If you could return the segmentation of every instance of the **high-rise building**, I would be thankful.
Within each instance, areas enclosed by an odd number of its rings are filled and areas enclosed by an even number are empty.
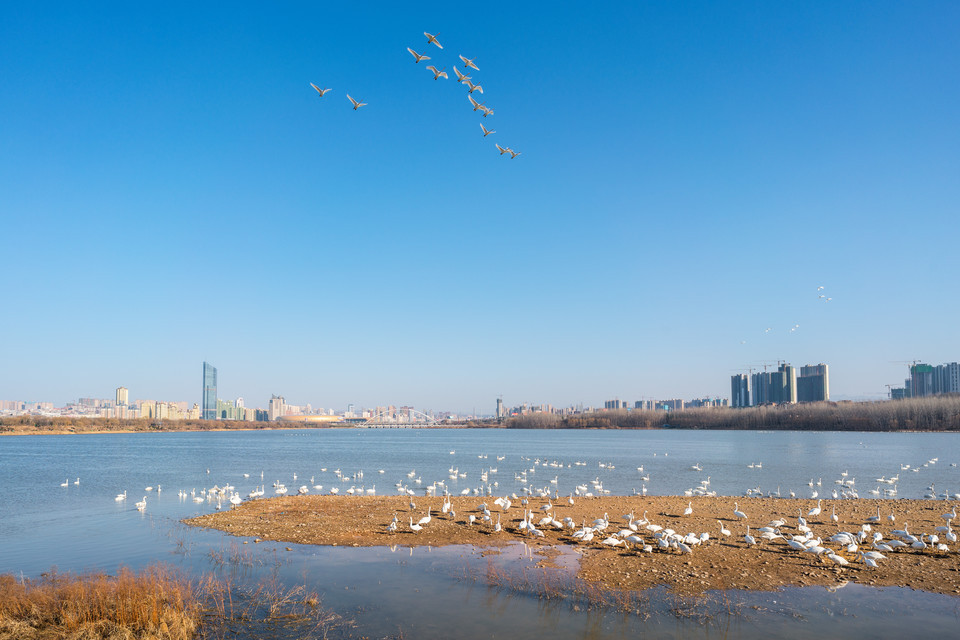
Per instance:
[[[122,386],[116,389],[116,406],[120,407],[124,407],[128,405],[128,390]]]
[[[618,399],[611,400],[605,401],[604,405],[605,409],[610,410],[618,410],[627,409],[628,405],[626,401],[622,401]]]
[[[779,366],[777,371],[771,373],[770,402],[781,404],[791,404],[797,402],[797,386],[796,369],[788,364],[784,363]]]
[[[207,420],[217,420],[217,369],[205,361],[203,364],[203,392],[201,409],[202,419]]]
[[[731,406],[735,408],[741,408],[750,406],[749,379],[747,374],[736,374],[731,377]]]
[[[800,368],[800,375],[797,379],[797,402],[817,402],[829,400],[829,374],[828,365],[821,363],[817,365],[807,365]]]
[[[931,365],[919,363],[921,364],[915,364],[910,367],[911,379],[911,397],[921,397],[933,395],[935,393],[934,386],[934,369]]]
[[[771,382],[772,374],[765,371],[756,373],[751,376],[752,398],[752,406],[758,406],[774,402],[771,398]]]
[[[939,365],[934,368],[933,383],[934,393],[938,394],[955,393],[960,393],[960,364],[955,362]]]
[[[269,405],[268,412],[268,419],[271,421],[275,421],[285,414],[285,399],[281,396],[272,395]]]
[[[504,405],[502,397],[498,397],[496,404],[496,416],[497,422],[501,422],[505,416],[504,409]]]

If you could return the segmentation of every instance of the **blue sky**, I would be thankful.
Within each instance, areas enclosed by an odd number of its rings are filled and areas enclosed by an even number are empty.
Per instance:
[[[887,383],[903,382],[906,359],[938,363],[960,359],[957,204],[960,199],[960,50],[955,43],[960,6],[952,2],[524,3],[470,5],[373,3],[50,3],[0,5],[0,215],[3,231],[0,398],[63,402],[83,396],[109,397],[121,383],[135,397],[199,402],[203,359],[219,367],[220,395],[264,407],[271,393],[316,406],[411,404],[424,409],[490,412],[499,393],[507,403],[600,404],[606,399],[729,396],[729,375],[778,361],[830,364],[834,398],[882,397]],[[460,53],[477,59],[472,75],[496,113],[485,119],[471,110],[463,84],[431,77],[427,63],[451,69]],[[498,156],[494,142],[523,152],[516,160]],[[443,50],[428,44],[422,32],[438,33]],[[433,58],[415,65],[407,46]],[[319,99],[309,81],[334,90]],[[346,93],[369,104],[354,112]],[[498,132],[483,138],[479,122]]]

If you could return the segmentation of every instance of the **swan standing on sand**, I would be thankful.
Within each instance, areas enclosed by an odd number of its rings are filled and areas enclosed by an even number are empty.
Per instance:
[[[739,507],[738,502],[735,502],[735,508],[734,515],[739,519],[745,519],[747,518],[746,514],[739,509]]]
[[[420,525],[413,522],[411,516],[410,521],[410,529],[415,532],[417,532],[421,531],[423,527]]]

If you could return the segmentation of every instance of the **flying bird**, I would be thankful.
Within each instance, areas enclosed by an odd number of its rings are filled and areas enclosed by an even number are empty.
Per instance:
[[[412,49],[408,47],[407,49],[415,59],[415,63],[419,63],[422,60],[428,60],[432,59],[428,56],[419,54]]]
[[[443,49],[442,45],[438,42],[437,38],[438,34],[433,35],[425,31],[424,34],[427,38],[429,43],[435,44],[438,48]]]
[[[481,107],[484,112],[483,117],[487,117],[488,115],[492,115],[495,111],[491,108],[487,107],[483,106],[485,107]]]
[[[495,144],[495,145],[500,152],[501,156],[507,153],[512,151],[508,148],[501,147],[499,144]]]
[[[434,81],[441,77],[448,79],[448,74],[443,70],[438,70],[433,66],[427,66],[426,69],[432,71],[434,74]]]
[[[462,55],[459,55],[460,59],[464,62],[464,68],[472,68],[479,71],[479,68],[472,62],[477,58],[469,59]]]
[[[477,85],[473,84],[469,79],[465,83],[470,88],[468,93],[473,93],[474,90],[478,91],[482,94],[484,93],[481,85]]]
[[[319,95],[319,97],[323,97],[326,93],[332,90],[331,88],[326,88],[322,89],[318,87],[318,86],[311,82],[309,84],[316,90]]]
[[[508,148],[508,152],[509,150],[511,154],[511,159],[515,158],[520,155],[521,155],[521,152],[516,152],[511,149]]]
[[[473,111],[476,111],[480,109],[483,109],[484,107],[485,106],[480,103],[479,103],[469,95],[468,94],[468,99],[473,106]]]
[[[484,133],[484,137],[491,134],[497,132],[494,130],[490,130],[486,129],[482,123],[480,123],[481,129],[482,129]]]
[[[458,82],[463,83],[466,81],[468,81],[472,78],[462,73],[455,67],[454,68],[455,74],[457,75],[458,81]]]
[[[347,93],[347,97],[353,105],[353,109],[356,110],[360,107],[365,105],[366,107],[367,103],[360,102],[354,99],[348,94]]]

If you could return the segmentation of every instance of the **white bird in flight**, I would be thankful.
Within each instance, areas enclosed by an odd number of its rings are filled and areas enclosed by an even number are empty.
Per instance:
[[[462,73],[455,67],[454,68],[455,74],[457,75],[458,81],[458,82],[463,83],[466,81],[468,81],[472,78]]]
[[[468,93],[472,93],[476,90],[483,94],[483,89],[481,85],[477,85],[473,84],[469,79],[464,83],[470,88]]]
[[[427,38],[429,43],[435,44],[438,48],[443,49],[442,45],[438,42],[437,38],[438,34],[433,35],[425,31],[424,34]]]
[[[484,133],[484,137],[491,134],[497,132],[494,130],[490,130],[486,129],[482,123],[480,123],[481,129],[482,129]]]
[[[484,112],[483,117],[487,117],[488,115],[492,115],[495,111],[491,108],[487,107],[481,107]]]
[[[326,88],[322,89],[320,88],[316,85],[310,81],[310,85],[316,90],[319,95],[319,97],[323,97],[326,93],[332,90],[331,88]]]
[[[359,109],[359,107],[368,105],[367,104],[367,103],[360,102],[354,99],[348,94],[347,93],[347,97],[353,105],[353,109],[355,110]]]
[[[501,157],[502,156],[506,153],[510,152],[510,150],[511,149],[502,147],[498,144],[494,144],[500,152]]]
[[[515,158],[520,155],[521,155],[521,152],[516,152],[511,149],[508,148],[508,152],[509,150],[511,154],[511,159]]]
[[[441,77],[448,79],[448,74],[443,70],[438,70],[433,66],[427,66],[426,69],[432,71],[434,74],[434,81]]]
[[[472,68],[479,71],[479,68],[472,62],[477,58],[469,59],[462,55],[458,55],[463,62],[465,68]]]
[[[419,54],[412,49],[408,47],[407,49],[415,59],[415,63],[419,63],[422,60],[430,60],[431,58],[425,55]]]
[[[468,99],[473,106],[473,111],[476,111],[480,109],[483,109],[484,107],[485,106],[480,103],[479,103],[469,95],[468,94]]]

